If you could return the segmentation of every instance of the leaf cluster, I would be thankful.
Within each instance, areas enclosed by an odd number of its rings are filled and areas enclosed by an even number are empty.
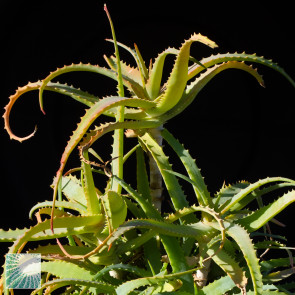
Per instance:
[[[291,190],[264,206],[264,201],[270,193],[285,187],[292,189],[295,184],[294,180],[281,177],[271,177],[259,180],[255,183],[241,182],[222,187],[215,195],[209,192],[197,164],[190,154],[164,126],[166,122],[184,111],[194,100],[205,85],[223,70],[234,68],[248,72],[263,86],[263,78],[249,63],[258,63],[278,71],[295,86],[294,82],[283,69],[273,62],[255,54],[237,53],[218,54],[198,60],[189,55],[193,42],[200,42],[212,48],[218,47],[214,42],[200,34],[194,34],[177,49],[169,48],[160,53],[148,67],[143,60],[137,45],[132,49],[117,41],[111,18],[105,6],[111,26],[115,55],[105,58],[108,68],[89,64],[74,64],[57,69],[42,80],[19,88],[10,98],[4,113],[5,128],[11,138],[21,142],[33,136],[35,132],[25,137],[19,137],[12,132],[9,122],[11,109],[20,96],[32,90],[38,91],[40,107],[43,112],[43,91],[58,92],[77,100],[87,109],[65,147],[58,170],[52,184],[53,199],[36,204],[29,213],[30,218],[36,218],[36,224],[29,228],[4,231],[0,229],[0,241],[12,243],[8,253],[42,253],[42,285],[31,294],[50,294],[57,290],[66,294],[259,294],[292,294],[295,288],[294,283],[284,281],[294,273],[292,254],[284,238],[271,232],[271,223],[279,223],[274,217],[295,201],[295,191]],[[72,86],[51,81],[61,75],[76,71],[89,71],[108,77],[118,82],[117,95],[100,98]],[[104,143],[102,136],[114,131],[111,160],[105,162],[93,148],[95,141]],[[124,182],[124,164],[131,157],[136,158],[136,167],[127,173],[136,179],[135,186]],[[179,158],[186,172],[182,174],[173,169],[164,145],[170,146],[173,151],[172,158]],[[167,81],[161,81],[166,55],[175,55],[175,62]],[[79,150],[81,165],[65,172],[67,161],[75,148]],[[119,48],[126,50],[133,56],[136,67],[129,66],[120,59]],[[178,179],[183,179],[192,185],[194,194],[187,197]],[[135,137],[137,142],[129,152],[124,152],[124,138]],[[273,249],[280,250],[282,258],[264,259]],[[8,295],[11,290],[5,289],[5,265],[1,281],[1,290]],[[32,242],[49,240],[48,245],[31,246]],[[106,118],[106,123],[94,127],[95,122],[101,117]],[[171,212],[164,212],[162,203],[170,203]],[[247,208],[256,204],[256,210]],[[102,191],[97,187],[105,187]]]

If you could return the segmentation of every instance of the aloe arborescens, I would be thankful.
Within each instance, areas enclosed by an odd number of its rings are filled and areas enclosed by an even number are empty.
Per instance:
[[[34,90],[39,91],[40,108],[43,112],[43,91],[52,91],[64,94],[82,103],[87,109],[69,140],[61,158],[60,165],[53,182],[53,200],[39,203],[31,209],[30,218],[35,213],[38,222],[32,228],[5,231],[0,229],[0,241],[13,243],[8,253],[17,253],[23,251],[42,254],[42,287],[32,292],[36,294],[46,289],[46,295],[59,288],[66,287],[69,294],[217,294],[278,294],[295,290],[292,284],[276,284],[293,273],[293,257],[263,261],[257,255],[256,249],[287,249],[279,236],[272,235],[268,230],[268,222],[295,200],[295,191],[291,191],[265,206],[261,202],[263,195],[283,187],[294,187],[295,181],[281,177],[273,177],[260,180],[254,183],[242,182],[223,187],[214,197],[208,190],[197,166],[190,154],[165,127],[164,123],[183,112],[193,101],[204,86],[221,71],[233,68],[248,72],[263,86],[263,79],[254,68],[246,63],[257,63],[270,67],[283,75],[295,86],[294,82],[281,67],[271,61],[253,54],[239,53],[216,54],[199,61],[189,55],[191,46],[194,42],[200,42],[212,48],[218,47],[215,43],[201,34],[194,34],[177,49],[169,48],[159,54],[147,69],[136,44],[134,50],[117,42],[110,16],[105,8],[110,21],[115,49],[115,56],[105,57],[109,68],[88,64],[74,64],[57,69],[42,80],[20,88],[11,97],[4,114],[5,128],[12,139],[22,141],[30,138],[35,132],[24,138],[16,136],[10,128],[9,117],[13,105],[22,94]],[[59,76],[73,71],[88,71],[106,76],[118,82],[118,95],[100,98],[68,85],[51,81]],[[108,163],[104,163],[91,145],[106,134],[114,131],[111,170]],[[135,152],[137,164],[134,176],[137,181],[136,189],[124,182],[123,163]],[[181,160],[188,175],[173,171],[162,146],[163,139],[175,152],[175,156]],[[195,205],[190,206],[183,190],[179,184],[178,177],[188,181],[193,187],[195,195]],[[64,172],[69,157],[76,146],[79,150],[82,166]],[[166,55],[175,55],[175,62],[167,82],[161,85]],[[173,207],[170,215],[162,212],[162,181]],[[119,54],[119,47],[129,51],[135,59],[136,67],[132,67],[121,61]],[[93,177],[94,172],[109,176],[104,191],[99,191]],[[124,130],[127,137],[136,137],[138,142],[133,149],[124,155]],[[103,116],[116,118],[99,126],[93,126],[98,117]],[[30,241],[53,240],[51,244],[30,248]],[[259,207],[255,212],[247,209],[248,203],[258,200]],[[5,287],[5,271],[1,282],[4,292],[9,292]],[[149,169],[145,163],[145,153],[149,158]],[[263,236],[263,240],[256,241],[255,236]],[[50,215],[49,219],[41,219],[42,215]],[[66,237],[67,241],[58,239]],[[78,172],[80,176],[73,176]]]

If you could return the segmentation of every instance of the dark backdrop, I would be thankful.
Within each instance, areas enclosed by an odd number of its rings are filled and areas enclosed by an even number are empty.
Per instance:
[[[189,108],[165,126],[188,148],[200,167],[211,192],[216,192],[224,182],[231,183],[240,180],[254,181],[267,176],[282,176],[295,178],[294,134],[294,103],[295,90],[280,74],[262,66],[257,66],[264,77],[266,88],[262,88],[249,74],[230,69],[213,79]],[[256,53],[277,61],[294,79],[294,21],[290,6],[281,4],[279,8],[276,2],[267,5],[257,4],[251,6],[247,4],[231,6],[222,1],[217,5],[184,0],[179,2],[163,1],[108,1],[108,7],[113,19],[118,40],[132,47],[134,42],[138,45],[144,58],[147,62],[169,46],[177,47],[194,32],[208,36],[219,45],[218,49],[212,50],[200,44],[193,44],[191,54],[197,58],[208,56],[213,53],[238,52]],[[49,72],[68,64],[80,62],[105,65],[103,54],[112,55],[114,46],[103,39],[112,37],[108,21],[103,9],[103,1],[28,1],[16,3],[12,1],[1,1],[1,71],[3,76],[1,86],[1,110],[7,104],[9,95],[13,94],[18,86],[46,77]],[[11,125],[15,134],[23,136],[31,132],[37,123],[39,129],[33,138],[21,144],[10,140],[1,123],[1,182],[2,186],[0,228],[29,226],[28,211],[36,202],[51,199],[52,193],[49,186],[59,166],[59,160],[66,143],[84,112],[80,104],[60,95],[46,93],[44,101],[46,117],[39,111],[37,92],[24,96],[15,106],[11,115]],[[77,73],[59,78],[98,96],[115,94],[115,83],[95,74]],[[288,235],[293,247],[295,242],[292,232],[292,217],[293,205],[279,219],[290,224],[282,233]],[[121,58],[133,62],[126,51],[121,50]],[[168,56],[166,72],[174,59]],[[78,160],[72,155],[70,164],[74,166]],[[105,146],[98,146],[99,152],[104,153]],[[7,250],[6,245],[0,245],[3,252]]]

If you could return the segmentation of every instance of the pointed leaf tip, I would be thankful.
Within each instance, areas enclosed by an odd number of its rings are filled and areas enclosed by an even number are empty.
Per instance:
[[[111,23],[111,18],[106,4],[104,4],[104,11],[106,12],[107,16]]]
[[[199,33],[199,34],[194,33],[191,37],[190,39],[195,40],[193,41],[197,41],[212,48],[216,48],[219,46],[216,43],[207,37]]]

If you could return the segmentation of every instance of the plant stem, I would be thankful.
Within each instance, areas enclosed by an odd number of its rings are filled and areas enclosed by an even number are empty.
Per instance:
[[[123,148],[124,134],[123,129],[117,129],[114,133],[114,142],[113,147],[112,158],[116,158],[112,163],[112,173],[120,178],[123,178]],[[114,44],[117,67],[118,96],[124,97],[124,92],[123,81],[122,77],[121,64],[118,47],[117,43],[116,36],[112,20],[108,10],[106,4],[104,4],[104,9],[108,17],[111,28]],[[122,106],[117,107],[116,122],[124,122],[124,107]],[[111,189],[119,193],[121,192],[121,187],[116,181],[112,181]]]
[[[116,129],[113,136],[114,140],[113,145],[112,158],[117,158],[112,161],[112,173],[120,178],[123,178],[123,152],[124,134],[124,130],[122,129]],[[124,107],[121,106],[117,108],[116,122],[123,122],[124,120]],[[117,181],[112,181],[112,185],[111,189],[119,193],[121,192],[121,187],[118,183]]]
[[[150,178],[150,190],[152,203],[156,209],[160,212],[161,212],[162,198],[162,193],[163,189],[162,184],[162,176],[156,162],[150,152],[148,154],[149,158]],[[163,138],[161,134],[161,132],[163,129],[163,125],[159,126],[159,127],[151,129],[149,133],[150,133],[152,137],[153,137],[159,146],[162,146]]]
[[[194,277],[195,280],[198,287],[202,288],[203,287],[206,285],[207,281],[208,274],[210,270],[211,259],[209,259],[205,261],[204,260],[203,265],[204,267],[201,269],[199,269],[195,272]]]

